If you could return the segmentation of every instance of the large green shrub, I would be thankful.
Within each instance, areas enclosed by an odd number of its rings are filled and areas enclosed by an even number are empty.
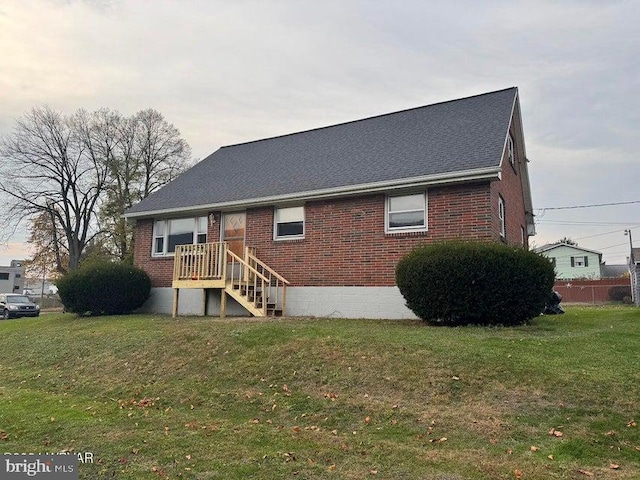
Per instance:
[[[129,313],[141,306],[149,296],[151,285],[150,279],[144,271],[125,263],[101,262],[93,262],[64,276],[57,284],[59,294],[66,311],[72,312],[81,315],[108,315]]]
[[[419,247],[408,254],[398,264],[396,270],[396,282],[406,301],[407,306],[420,318],[431,323],[446,325],[480,324],[487,325],[517,325],[525,323],[542,312],[545,303],[553,286],[555,276],[553,267],[547,259],[533,252],[494,243],[477,243],[454,241]]]

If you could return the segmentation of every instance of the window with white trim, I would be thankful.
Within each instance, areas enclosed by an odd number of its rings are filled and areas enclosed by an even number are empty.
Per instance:
[[[588,267],[588,256],[572,256],[571,259],[571,267]]]
[[[498,215],[500,223],[500,234],[502,238],[506,237],[506,232],[505,209],[505,204],[504,200],[501,195],[500,197],[499,195],[498,202]]]
[[[177,245],[206,243],[207,239],[207,217],[197,217],[195,218],[182,218],[176,219],[158,220],[154,223],[153,246],[153,256],[159,256],[173,254]]]
[[[386,200],[386,215],[385,228],[386,232],[427,231],[427,199],[426,192],[416,194],[388,196]]]
[[[278,240],[283,239],[295,239],[304,238],[304,225],[305,221],[304,212],[304,206],[298,206],[294,207],[276,208],[274,214],[274,239]]]
[[[509,161],[512,166],[515,166],[515,151],[514,142],[512,137],[509,133],[507,140],[507,149],[508,157]]]

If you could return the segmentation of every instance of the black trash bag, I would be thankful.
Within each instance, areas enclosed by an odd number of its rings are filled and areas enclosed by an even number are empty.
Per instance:
[[[562,296],[556,291],[552,291],[544,307],[543,314],[548,315],[563,314],[565,313],[563,309],[560,305],[562,300]]]

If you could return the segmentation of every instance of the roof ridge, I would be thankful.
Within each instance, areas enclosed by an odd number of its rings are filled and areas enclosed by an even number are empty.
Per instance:
[[[288,137],[301,134],[342,126],[398,114],[435,106],[467,100],[474,98],[495,94],[511,90],[517,90],[517,86],[513,86],[507,88],[468,96],[434,103],[416,107],[409,108],[377,115],[373,115],[359,119],[303,130],[249,141],[226,145],[219,148],[222,149],[257,143],[265,141]]]

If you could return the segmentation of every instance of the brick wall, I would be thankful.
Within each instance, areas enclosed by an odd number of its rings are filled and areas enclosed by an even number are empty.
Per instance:
[[[512,136],[516,145],[515,152],[515,161],[513,167],[509,161],[506,150],[502,163],[502,180],[497,182],[492,182],[491,195],[493,218],[493,229],[495,233],[494,240],[503,241],[510,245],[522,245],[522,237],[521,228],[525,228],[524,245],[528,249],[528,239],[526,233],[526,221],[523,195],[521,170],[526,168],[526,160],[522,157],[520,145],[521,140],[512,129]],[[505,207],[505,216],[506,236],[504,240],[500,238],[500,221],[498,215],[498,199],[500,195],[504,199]]]
[[[493,236],[491,230],[492,220],[488,204],[490,200],[490,188],[488,182],[428,189],[428,231],[399,234],[385,234],[384,227],[385,194],[380,194],[351,198],[309,202],[305,204],[305,238],[300,240],[282,241],[273,240],[273,207],[251,209],[247,211],[246,244],[257,249],[256,255],[297,286],[391,286],[395,284],[395,267],[399,259],[417,245],[445,239],[464,238],[491,240]]]
[[[380,194],[309,202],[305,203],[305,238],[297,240],[273,240],[273,207],[247,209],[246,246],[255,247],[257,256],[285,277],[295,286],[391,286],[395,284],[395,267],[400,258],[416,246],[440,240],[460,238],[493,241],[499,240],[499,222],[497,218],[497,195],[502,194],[505,201],[507,220],[507,240],[509,244],[520,245],[520,226],[525,224],[519,179],[507,160],[502,182],[483,182],[429,188],[427,196],[428,216],[428,232],[386,234],[384,230],[385,220],[385,194]],[[148,272],[154,287],[170,287],[172,278],[173,257],[151,258],[153,220],[137,220],[134,263]],[[220,212],[214,212],[216,222],[209,225],[208,241],[219,241]]]

